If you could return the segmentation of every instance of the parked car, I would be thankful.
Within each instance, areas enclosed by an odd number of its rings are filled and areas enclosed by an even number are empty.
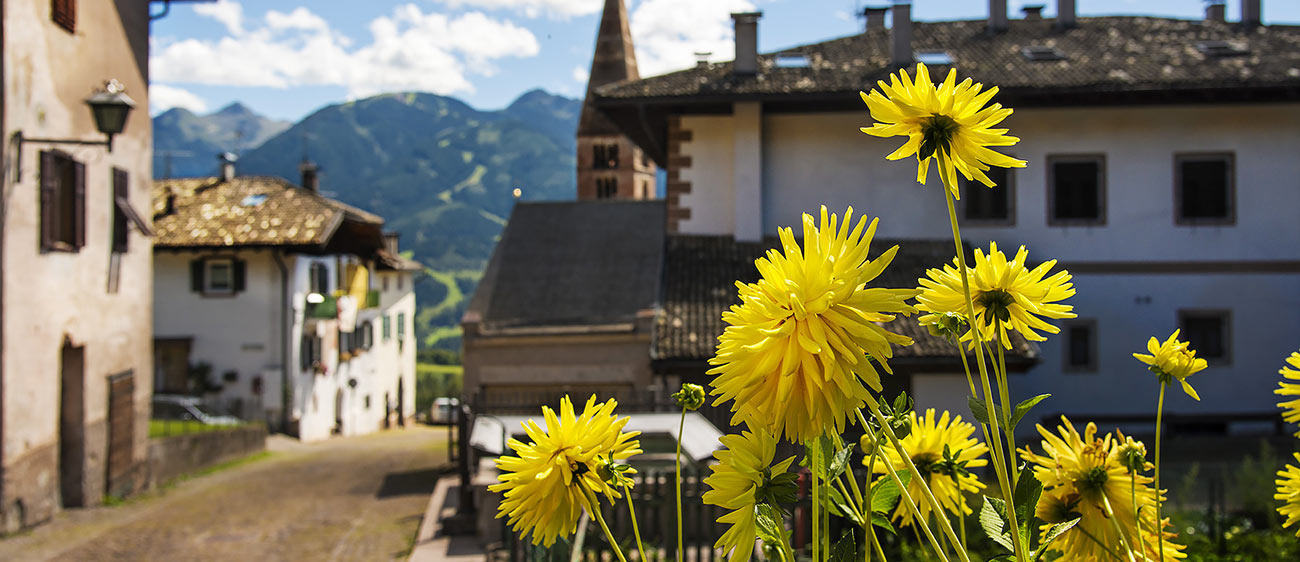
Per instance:
[[[442,397],[436,398],[430,409],[430,422],[436,424],[449,424],[454,422],[456,413],[459,408],[459,401],[457,398]]]
[[[215,414],[205,407],[202,400],[196,397],[177,395],[154,395],[152,399],[153,414],[151,419],[179,421],[197,421],[203,424],[218,426],[238,425],[242,421],[233,416]]]

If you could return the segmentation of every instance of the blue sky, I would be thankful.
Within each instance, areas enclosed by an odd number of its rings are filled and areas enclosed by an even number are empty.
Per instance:
[[[151,114],[179,105],[203,114],[238,100],[258,112],[274,118],[296,120],[325,105],[391,91],[426,91],[455,96],[480,109],[501,108],[523,92],[537,88],[572,97],[583,95],[602,0],[221,0],[204,4],[176,3],[165,18],[153,22],[151,32]],[[888,4],[883,0],[624,0],[631,7],[633,35],[643,76],[693,65],[695,51],[712,51],[715,61],[732,58],[729,12],[757,9],[764,12],[759,34],[761,52],[857,33],[863,23],[854,16],[866,5]],[[1143,14],[1193,19],[1202,17],[1204,0],[1077,0],[1080,15]],[[987,17],[987,0],[913,0],[913,19],[930,21]],[[1263,20],[1269,24],[1300,24],[1300,3],[1293,0],[1263,0]],[[1018,17],[1022,5],[1046,4],[1045,16],[1052,17],[1056,0],[1008,0],[1012,17]],[[1228,0],[1228,20],[1239,18],[1239,0]]]

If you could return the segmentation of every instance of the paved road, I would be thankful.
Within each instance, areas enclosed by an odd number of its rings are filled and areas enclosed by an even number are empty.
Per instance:
[[[445,459],[445,430],[419,427],[305,445],[282,443],[269,457],[185,482],[163,492],[152,493],[121,506],[68,511],[36,530],[0,541],[0,560],[173,561],[276,560],[320,562],[403,558],[409,553],[422,515]]]

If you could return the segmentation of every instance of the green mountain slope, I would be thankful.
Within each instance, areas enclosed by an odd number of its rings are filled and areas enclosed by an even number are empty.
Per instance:
[[[256,114],[241,104],[233,103],[213,113],[200,116],[182,108],[173,108],[153,118],[154,136],[154,178],[202,176],[214,174],[217,167],[216,154],[227,151],[240,152],[257,147],[267,140],[289,128],[292,123],[273,120]]]
[[[458,322],[515,201],[511,191],[519,187],[527,199],[572,199],[575,189],[574,135],[581,102],[533,90],[501,111],[479,111],[453,98],[421,93],[389,94],[323,108],[241,157],[238,173],[276,175],[299,181],[298,166],[305,153],[319,166],[322,193],[384,216],[389,230],[401,233],[401,246],[431,271],[417,283],[417,333],[423,346],[457,349],[459,344]]]

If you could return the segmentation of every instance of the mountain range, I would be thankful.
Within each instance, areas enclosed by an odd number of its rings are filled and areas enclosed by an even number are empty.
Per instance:
[[[185,108],[173,108],[153,118],[154,136],[154,178],[211,176],[217,168],[216,154],[225,152],[240,153],[245,150],[255,148],[289,128],[293,123],[270,119],[256,114],[242,104],[236,102],[208,115],[197,115]]]
[[[459,349],[459,320],[515,202],[513,191],[518,187],[526,200],[573,199],[575,192],[575,134],[581,102],[533,89],[502,110],[480,111],[454,98],[423,93],[387,94],[321,108],[297,123],[286,124],[261,117],[236,104],[204,117],[177,108],[155,117],[155,177],[165,177],[158,169],[169,150],[206,154],[207,164],[171,156],[173,176],[213,176],[217,153],[229,150],[230,127],[242,127],[247,144],[236,166],[238,175],[277,175],[299,183],[299,165],[305,157],[320,166],[320,190],[326,195],[385,217],[387,230],[399,232],[401,249],[426,266],[426,274],[416,284],[418,307],[415,329],[423,347]]]

